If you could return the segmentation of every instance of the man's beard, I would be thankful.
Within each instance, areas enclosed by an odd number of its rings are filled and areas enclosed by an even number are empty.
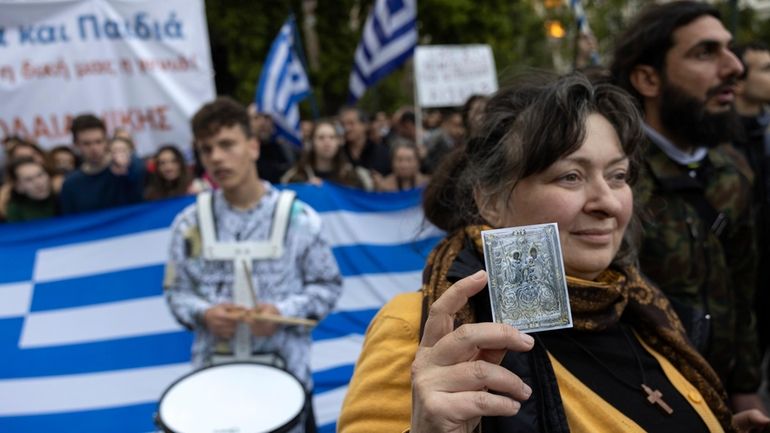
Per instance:
[[[662,125],[667,132],[693,146],[705,146],[710,148],[733,140],[737,126],[738,118],[732,105],[728,111],[717,113],[709,113],[704,103],[689,95],[682,89],[669,83],[664,83],[662,94],[660,111]],[[721,87],[709,89],[707,98],[718,92]]]

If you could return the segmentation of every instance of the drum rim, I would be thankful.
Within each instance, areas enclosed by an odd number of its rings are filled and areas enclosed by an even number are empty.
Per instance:
[[[305,403],[297,415],[289,421],[277,429],[268,433],[282,433],[287,432],[299,422],[307,404],[307,399],[311,398],[305,388],[303,383],[292,373],[286,369],[278,367],[273,365],[249,361],[233,361],[209,365],[189,372],[173,381],[164,391],[159,398],[156,405],[155,418],[156,425],[166,433],[180,433],[173,430],[165,424],[160,416],[160,406],[164,398],[174,386],[188,377],[208,369],[221,367],[229,365],[235,365],[242,364],[263,366],[275,369],[286,373],[296,381],[304,392],[305,396]]]

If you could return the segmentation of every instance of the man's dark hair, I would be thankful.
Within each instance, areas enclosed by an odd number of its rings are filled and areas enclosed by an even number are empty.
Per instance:
[[[348,112],[355,112],[360,122],[366,125],[370,124],[370,116],[363,110],[359,108],[351,106],[346,106],[341,108],[339,112],[339,117],[341,117],[343,113]]]
[[[744,68],[743,74],[738,78],[742,80],[746,78],[749,72],[749,68],[745,61],[744,57],[747,51],[751,51],[770,52],[770,47],[764,43],[760,41],[754,41],[744,44],[734,45],[736,46],[732,47],[732,51],[741,62]]]
[[[219,97],[213,101],[206,104],[198,110],[192,119],[192,129],[195,139],[203,139],[208,138],[216,134],[222,127],[231,127],[235,125],[240,126],[247,137],[253,137],[248,112],[244,106],[233,99],[225,96],[226,97]]]
[[[442,114],[442,123],[443,123],[447,121],[453,116],[457,115],[461,115],[462,117],[462,110],[456,107],[445,107],[440,110]]]
[[[649,6],[639,13],[618,38],[614,50],[610,71],[615,83],[633,95],[639,104],[643,99],[630,81],[630,76],[635,67],[639,65],[649,65],[659,72],[664,71],[666,54],[673,45],[673,32],[679,28],[687,25],[699,18],[706,15],[721,19],[720,13],[714,6],[704,3],[693,1],[679,1],[669,3]]]
[[[81,114],[74,118],[71,125],[71,130],[73,143],[77,143],[78,134],[83,131],[91,129],[99,129],[106,134],[106,128],[104,122],[98,117],[89,113]]]
[[[74,163],[75,168],[79,167],[81,163],[81,159],[79,155],[75,152],[71,146],[67,144],[59,144],[52,148],[47,152],[50,157],[50,161],[52,166],[54,160],[54,156],[59,153],[67,153],[73,157]]]
[[[403,112],[399,118],[398,122],[401,126],[410,122],[413,126],[416,122],[416,117],[414,111],[408,110]]]

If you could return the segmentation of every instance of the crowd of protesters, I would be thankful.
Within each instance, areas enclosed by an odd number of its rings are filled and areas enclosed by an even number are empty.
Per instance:
[[[85,114],[74,118],[71,126],[73,143],[58,145],[47,151],[29,140],[15,136],[5,138],[2,143],[5,158],[0,197],[0,218],[7,222],[19,222],[98,210],[123,205],[193,193],[201,189],[199,182],[194,182],[189,168],[177,146],[170,144],[161,146],[156,154],[146,159],[139,158],[130,135],[120,129],[110,136],[102,120],[90,114]]]
[[[708,362],[707,375],[716,379],[711,404],[715,414],[753,412],[757,417],[749,425],[767,430],[770,422],[762,395],[767,393],[768,364],[767,279],[762,272],[770,262],[770,192],[770,50],[761,43],[732,48],[732,35],[722,26],[717,9],[697,2],[675,2],[640,15],[619,40],[610,70],[594,69],[585,72],[592,84],[615,85],[628,93],[639,112],[640,167],[627,175],[634,183],[634,209],[638,211],[628,232],[638,246],[634,256],[640,269],[666,296],[666,314],[675,312],[679,318],[672,326],[678,334],[688,333],[681,347]],[[462,108],[431,109],[417,114],[412,106],[371,116],[356,107],[344,107],[334,117],[302,122],[302,146],[295,146],[279,138],[271,117],[249,106],[250,128],[259,142],[258,177],[274,184],[301,183],[320,185],[326,182],[374,192],[400,191],[438,184],[449,167],[462,167],[464,152],[477,153],[480,165],[488,155],[480,154],[479,143],[519,138],[480,130],[489,119],[486,96],[472,96]],[[90,114],[72,120],[72,143],[46,150],[18,136],[4,139],[5,172],[0,193],[0,216],[9,223],[185,195],[218,187],[193,161],[186,161],[178,146],[162,145],[152,157],[144,160],[137,156],[131,138],[123,130],[110,136],[102,121]],[[514,175],[524,178],[543,172],[551,164],[512,153],[501,157],[523,173],[496,173],[494,164],[483,165],[486,176]],[[508,118],[500,119],[505,134],[515,137],[519,124]],[[733,431],[733,420],[726,416],[719,420],[725,431]],[[575,173],[558,179],[570,185],[581,180]],[[591,211],[589,205],[579,210],[600,218],[605,210]],[[517,156],[533,167],[530,173],[518,165]],[[469,200],[477,191],[469,187],[464,198]],[[403,403],[405,421],[411,404]],[[505,109],[518,113],[521,107],[512,106]],[[527,111],[520,114],[527,121]]]
[[[197,161],[186,161],[182,147],[171,143],[159,145],[154,155],[142,157],[137,155],[130,131],[123,129],[108,131],[103,121],[92,114],[82,114],[73,119],[71,127],[72,141],[46,150],[26,137],[10,136],[5,138],[0,153],[4,158],[0,189],[0,221],[18,222],[98,210],[145,201],[177,197],[217,187],[206,175]],[[443,156],[460,144],[487,97],[477,95],[469,99],[467,107],[425,110],[422,128],[417,128],[413,107],[403,107],[390,115],[381,111],[371,117],[360,109],[345,106],[337,116],[302,122],[302,146],[298,147],[280,138],[269,115],[257,112],[253,103],[249,108],[251,127],[261,146],[257,167],[260,177],[274,184],[307,183],[318,185],[327,182],[367,191],[392,192],[424,187]],[[418,129],[422,139],[417,141]]]

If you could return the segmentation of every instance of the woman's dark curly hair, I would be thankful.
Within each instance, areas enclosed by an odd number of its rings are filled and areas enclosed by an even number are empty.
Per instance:
[[[595,113],[606,117],[617,133],[623,150],[629,160],[629,184],[635,184],[640,164],[642,146],[645,142],[641,116],[629,94],[617,87],[606,83],[595,84],[579,72],[560,77],[539,74],[520,78],[515,85],[497,92],[488,102],[481,127],[466,145],[456,148],[444,159],[425,190],[423,206],[427,220],[449,233],[468,225],[487,223],[481,215],[475,199],[478,190],[486,197],[509,197],[519,180],[544,171],[556,161],[578,150],[584,141],[588,116]],[[626,238],[615,262],[627,258],[634,260],[639,230],[638,223],[634,217],[626,233]]]

